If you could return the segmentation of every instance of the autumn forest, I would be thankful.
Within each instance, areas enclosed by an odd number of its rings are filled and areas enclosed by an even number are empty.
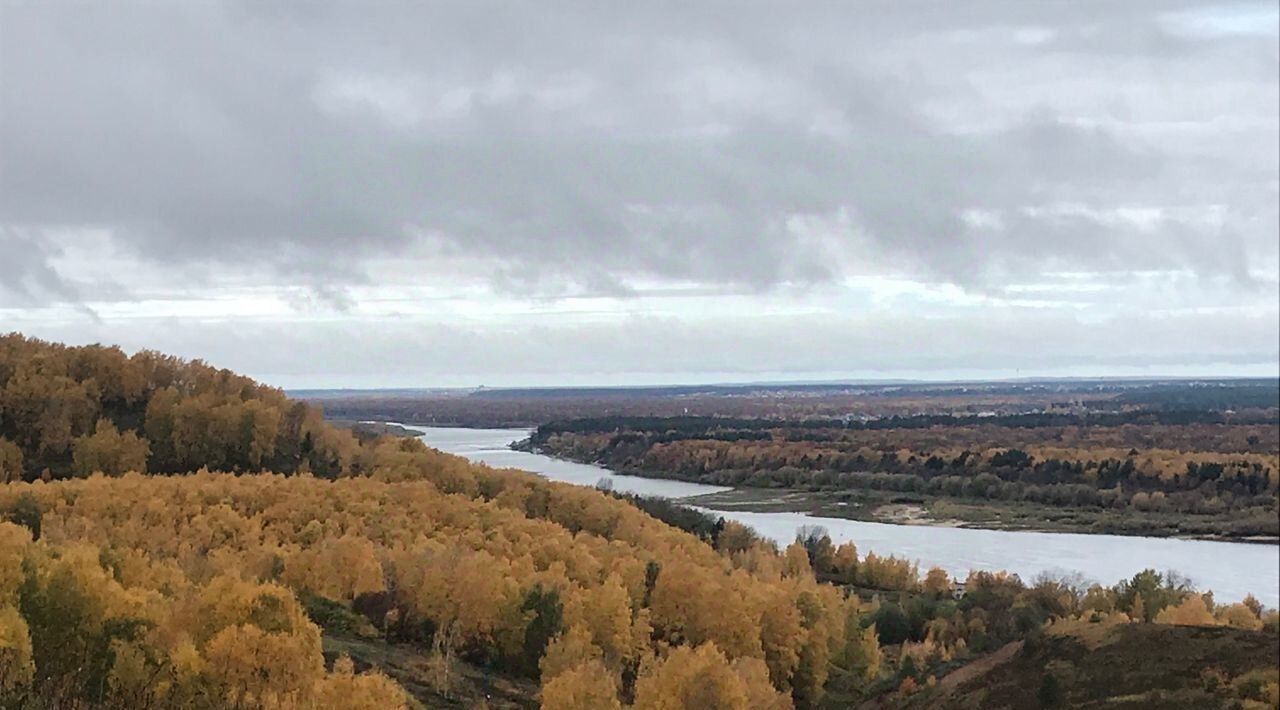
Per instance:
[[[1086,671],[1063,673],[1063,662],[1084,647],[1146,670],[1112,682],[1114,692],[1159,693],[1177,707],[1273,707],[1280,697],[1275,668],[1280,616],[1253,599],[1223,604],[1174,575],[1150,570],[1107,587],[978,571],[963,579],[832,541],[821,528],[805,529],[783,549],[740,524],[691,515],[677,506],[548,481],[532,474],[477,465],[406,438],[341,428],[325,420],[319,407],[204,362],[101,346],[69,347],[10,334],[0,340],[0,708],[271,708],[540,707],[548,710],[713,708],[946,707],[1009,696],[1047,707],[1081,705],[1099,692]],[[1014,428],[997,450],[977,427],[961,427],[940,440],[928,427],[761,428],[705,421],[659,430],[578,421],[539,429],[536,442],[559,453],[720,482],[758,477],[922,491],[958,486],[965,494],[1103,500],[1105,505],[1276,518],[1275,421],[1241,420],[1222,432],[1156,419],[1092,431],[1060,424]],[[1196,453],[1176,456],[1143,441],[1204,441]]]

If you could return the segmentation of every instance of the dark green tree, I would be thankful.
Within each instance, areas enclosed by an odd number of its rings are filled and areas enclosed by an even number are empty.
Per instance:
[[[31,493],[23,493],[17,499],[5,517],[13,523],[28,528],[33,538],[38,540],[41,534],[42,509],[37,499]]]
[[[526,594],[522,609],[533,614],[525,629],[525,633],[519,665],[523,673],[534,678],[539,677],[539,663],[550,641],[563,630],[563,606],[558,594],[554,589],[545,590],[540,587],[535,587]]]

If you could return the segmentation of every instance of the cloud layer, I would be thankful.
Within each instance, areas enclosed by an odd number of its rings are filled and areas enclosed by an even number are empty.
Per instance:
[[[1207,313],[1220,313],[1276,335],[1280,80],[1275,4],[1174,1],[1039,3],[981,0],[968,3],[787,3],[601,5],[594,3],[116,3],[6,2],[0,24],[0,251],[0,316],[26,328],[57,330],[97,313],[120,341],[146,317],[191,317],[191,302],[258,298],[360,328],[367,289],[436,285],[448,297],[482,304],[573,297],[609,299],[614,311],[644,317],[647,297],[677,288],[680,328],[711,319],[745,333],[763,329],[804,339],[794,325],[742,318],[697,294],[745,294],[755,310],[769,310],[784,291],[809,290],[809,310],[840,318],[864,317],[857,283],[884,275],[955,295],[972,330],[1008,325],[1002,307],[971,299],[1034,299],[1071,323],[1103,327],[1149,314],[1149,301],[1130,288],[1119,301],[1100,302],[1081,294],[1141,279],[1170,294],[1171,330],[1189,333]],[[879,304],[911,330],[936,313],[883,293]],[[476,334],[492,327],[430,310],[412,322]],[[562,339],[579,326],[557,317]],[[840,371],[833,360],[804,368]]]

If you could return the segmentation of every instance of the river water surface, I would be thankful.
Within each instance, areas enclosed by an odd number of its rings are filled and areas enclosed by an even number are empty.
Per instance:
[[[1040,574],[1073,575],[1108,586],[1145,568],[1175,571],[1191,579],[1198,589],[1214,591],[1216,601],[1237,601],[1250,592],[1269,607],[1280,606],[1280,548],[1268,545],[1125,536],[1001,531],[961,528],[897,525],[812,516],[799,513],[759,513],[717,510],[713,513],[743,523],[783,545],[790,543],[801,525],[825,526],[834,542],[853,541],[861,554],[894,555],[918,561],[922,570],[936,565],[963,579],[970,570],[1008,570],[1029,581]],[[727,490],[719,486],[619,475],[602,468],[509,449],[509,443],[529,436],[525,429],[482,429],[428,428],[420,438],[429,446],[493,466],[523,469],[557,481],[589,486],[609,478],[615,491],[676,498],[683,498]]]

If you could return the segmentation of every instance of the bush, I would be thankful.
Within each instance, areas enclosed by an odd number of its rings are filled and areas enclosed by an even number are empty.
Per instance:
[[[1052,674],[1045,674],[1042,679],[1037,695],[1037,699],[1041,708],[1055,708],[1061,706],[1064,700],[1064,693],[1058,678]]]
[[[893,645],[902,643],[910,638],[911,630],[911,623],[907,616],[897,604],[887,603],[880,606],[872,616],[881,645]]]
[[[379,636],[377,629],[363,616],[340,603],[311,594],[302,594],[300,600],[308,617],[325,631],[330,633],[371,637]]]

